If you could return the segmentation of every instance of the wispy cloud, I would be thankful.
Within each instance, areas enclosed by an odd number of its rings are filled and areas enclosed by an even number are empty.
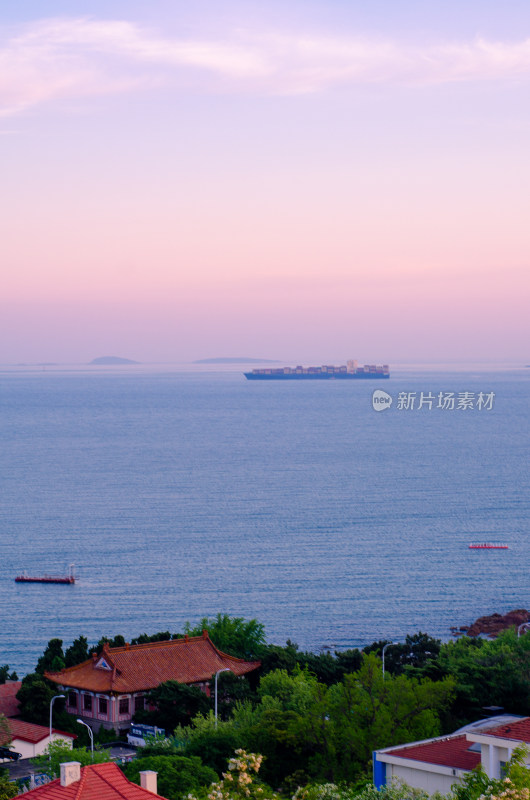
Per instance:
[[[488,41],[480,38],[467,42],[438,42],[421,45],[363,36],[258,32],[247,29],[209,39],[166,37],[128,21],[108,21],[83,18],[42,20],[15,31],[5,31],[0,44],[0,114],[11,115],[50,100],[130,91],[139,87],[174,84],[207,90],[252,91],[273,94],[317,93],[337,85],[380,83],[419,85],[461,81],[479,81],[530,77],[530,39],[517,42]]]

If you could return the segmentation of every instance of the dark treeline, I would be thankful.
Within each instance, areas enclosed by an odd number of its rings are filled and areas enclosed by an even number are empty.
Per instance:
[[[17,681],[18,679],[17,673],[14,671],[10,672],[10,668],[7,664],[0,667],[0,684],[4,684],[7,681]]]

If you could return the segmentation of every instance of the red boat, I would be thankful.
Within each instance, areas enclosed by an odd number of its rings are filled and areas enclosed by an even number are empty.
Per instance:
[[[509,546],[507,544],[499,543],[469,543],[469,549],[509,549]]]

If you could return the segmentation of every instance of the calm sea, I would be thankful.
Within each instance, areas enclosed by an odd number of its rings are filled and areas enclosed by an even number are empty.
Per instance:
[[[399,639],[420,629],[447,640],[451,625],[469,624],[479,615],[530,606],[528,530],[528,393],[530,370],[454,372],[403,369],[384,382],[247,382],[238,371],[192,372],[140,368],[76,370],[19,370],[0,371],[0,609],[0,660],[23,674],[32,669],[50,637],[61,637],[67,645],[81,633],[93,643],[103,635],[123,634],[127,638],[159,630],[182,631],[184,623],[222,612],[264,622],[268,640],[282,644],[289,637],[304,648],[360,646],[378,638]],[[432,392],[495,393],[493,410],[398,409],[398,392]],[[17,573],[63,572],[75,562],[78,581],[75,586],[16,584]],[[374,388],[386,389],[394,399],[391,409],[375,414],[371,400]],[[470,552],[467,545],[474,540],[506,541],[508,550]]]

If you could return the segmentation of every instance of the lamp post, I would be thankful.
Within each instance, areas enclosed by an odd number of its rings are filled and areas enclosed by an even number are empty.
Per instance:
[[[76,721],[81,724],[85,726],[88,729],[91,743],[91,749],[92,763],[94,759],[94,743],[93,732],[91,728],[87,723],[82,720],[78,718]]]
[[[53,704],[56,699],[65,698],[65,694],[60,694],[52,697],[50,701],[49,722],[49,746],[51,745],[52,737],[52,722]],[[51,750],[50,752],[50,761],[51,759]]]
[[[218,691],[217,687],[218,675],[222,673],[222,672],[231,671],[229,668],[224,668],[219,670],[215,674],[215,678],[214,682],[215,686],[214,693],[214,706],[215,726],[217,729],[218,709]]]
[[[399,644],[399,642],[389,642],[383,646],[382,653],[382,668],[383,680],[385,677],[385,653],[387,648],[391,646]]]
[[[518,626],[517,633],[518,639],[520,636],[522,631],[526,628],[530,627],[530,620],[526,622],[525,622]]]

